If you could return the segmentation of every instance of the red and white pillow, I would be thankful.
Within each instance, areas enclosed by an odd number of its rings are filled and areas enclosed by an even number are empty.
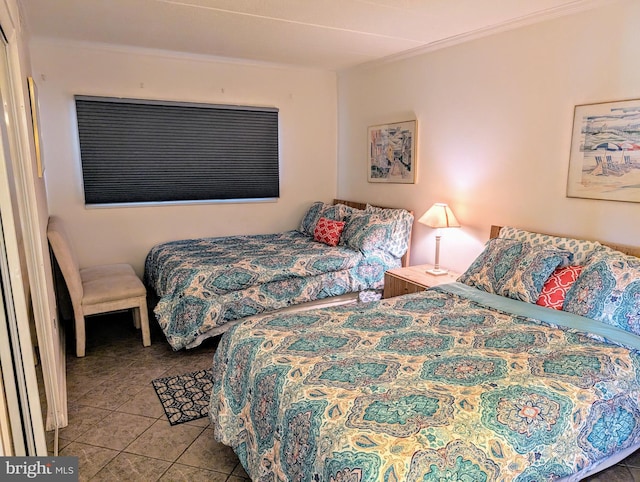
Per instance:
[[[545,283],[536,304],[558,310],[562,310],[563,304],[567,293],[569,289],[579,276],[583,268],[582,266],[565,266],[556,269]]]
[[[345,221],[337,221],[322,217],[318,221],[314,230],[314,240],[324,243],[330,246],[337,246],[341,235],[345,225]]]

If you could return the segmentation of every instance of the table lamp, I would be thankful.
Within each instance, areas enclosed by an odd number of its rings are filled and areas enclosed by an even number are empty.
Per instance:
[[[442,228],[461,227],[448,205],[444,203],[435,203],[426,211],[418,221],[419,222],[433,228],[437,229],[436,234],[436,242],[435,263],[434,268],[426,271],[428,273],[434,275],[442,275],[447,274],[448,270],[444,270],[440,268],[439,259],[441,232]]]

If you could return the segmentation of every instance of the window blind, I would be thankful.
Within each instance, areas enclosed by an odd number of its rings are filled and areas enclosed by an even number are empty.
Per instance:
[[[272,108],[167,102],[86,96],[75,96],[84,190],[86,204],[150,203],[161,202],[279,198],[278,109]]]

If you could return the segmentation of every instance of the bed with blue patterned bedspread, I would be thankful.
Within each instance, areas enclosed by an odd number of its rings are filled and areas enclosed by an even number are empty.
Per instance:
[[[209,413],[216,439],[233,448],[252,480],[311,481],[513,481],[576,480],[619,452],[631,450],[640,443],[640,338],[619,328],[576,315],[490,294],[458,282],[418,293],[352,307],[340,307],[295,314],[261,316],[231,328],[222,339],[214,357],[214,385]]]
[[[217,329],[234,320],[310,301],[366,290],[380,290],[383,286],[384,272],[388,269],[400,266],[400,258],[380,249],[364,252],[341,245],[333,247],[316,241],[306,234],[293,230],[282,233],[173,241],[155,246],[147,256],[145,264],[145,284],[153,288],[159,299],[154,311],[159,324],[173,349],[195,346],[211,333],[218,334]]]

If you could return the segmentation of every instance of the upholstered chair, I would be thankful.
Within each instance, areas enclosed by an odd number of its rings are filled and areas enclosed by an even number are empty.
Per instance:
[[[88,316],[123,310],[132,310],[134,326],[142,331],[142,341],[144,346],[151,346],[145,286],[129,264],[110,264],[80,268],[61,219],[55,216],[51,216],[48,223],[47,234],[50,245],[63,277],[70,296],[74,314],[75,326],[76,356],[81,357],[85,356],[86,335],[85,330],[85,317]]]

